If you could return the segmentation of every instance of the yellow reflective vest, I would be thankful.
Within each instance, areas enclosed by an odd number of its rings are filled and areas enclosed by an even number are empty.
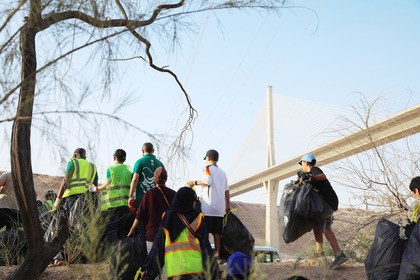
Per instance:
[[[132,174],[131,170],[129,166],[124,164],[117,164],[108,168],[111,176],[111,183],[106,189],[102,191],[101,198],[101,210],[104,211],[108,210],[109,208],[113,208],[123,206],[127,206],[128,202],[129,193]]]
[[[74,165],[73,166],[74,170],[70,181],[68,184],[67,188],[62,196],[63,198],[78,194],[82,194],[88,191],[88,186],[94,181],[96,173],[96,166],[92,163],[91,163],[84,159],[79,158],[77,159],[72,159]]]
[[[186,228],[182,231],[175,241],[171,243],[169,233],[165,228],[163,228],[165,239],[164,266],[167,277],[176,277],[191,274],[202,274],[204,271],[202,260],[202,253],[199,240],[193,236],[191,232]],[[190,224],[192,229],[195,231],[199,228],[203,221],[203,215],[201,212],[194,221]]]

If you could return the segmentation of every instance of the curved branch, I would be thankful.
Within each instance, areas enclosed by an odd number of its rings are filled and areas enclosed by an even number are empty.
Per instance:
[[[180,7],[184,4],[184,0],[181,0],[180,2],[173,4],[168,4],[160,5],[156,8],[152,14],[149,19],[143,21],[135,20],[122,19],[100,20],[84,13],[79,11],[67,11],[59,13],[54,13],[50,15],[44,19],[37,22],[34,27],[37,31],[41,31],[46,29],[50,26],[59,22],[64,21],[70,19],[78,19],[95,27],[101,28],[122,27],[129,27],[134,28],[149,25],[154,22],[160,13],[165,10],[172,9]]]

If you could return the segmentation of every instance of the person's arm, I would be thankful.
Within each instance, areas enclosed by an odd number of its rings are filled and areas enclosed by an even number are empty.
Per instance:
[[[231,209],[230,202],[230,191],[228,190],[225,191],[225,196],[226,210],[225,210],[227,214]]]
[[[107,181],[100,186],[96,186],[98,187],[95,189],[99,190],[97,191],[102,190],[104,189],[111,184],[112,180],[113,179],[108,179]]]
[[[207,186],[209,185],[205,182],[201,180],[198,180],[194,181],[189,181],[185,184],[188,185],[189,187],[200,186]]]
[[[323,181],[327,179],[326,175],[323,173],[319,174],[313,175],[312,174],[311,181]]]
[[[132,225],[128,234],[127,235],[127,236],[131,236],[135,235],[136,229],[138,225],[140,222],[136,217]]]
[[[74,167],[72,167],[69,172],[65,175],[59,189],[57,196],[53,205],[52,210],[53,211],[57,210],[60,205],[62,196],[67,188],[69,182],[70,182],[72,175],[74,171]]]
[[[134,194],[136,190],[136,187],[138,183],[139,179],[139,174],[137,173],[133,173],[132,180],[130,186],[129,198],[134,198]]]
[[[312,182],[316,182],[323,181],[327,179],[326,175],[324,174],[320,168],[316,167],[312,167],[310,173],[311,174],[310,181]]]

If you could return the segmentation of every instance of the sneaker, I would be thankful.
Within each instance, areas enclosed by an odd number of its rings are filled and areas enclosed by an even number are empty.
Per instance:
[[[341,265],[348,260],[348,257],[344,254],[343,250],[340,254],[341,255],[336,256],[331,266],[330,267],[331,270],[335,270],[336,269]]]

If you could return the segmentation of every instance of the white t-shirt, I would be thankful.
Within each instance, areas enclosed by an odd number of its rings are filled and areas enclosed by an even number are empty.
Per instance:
[[[227,178],[225,173],[219,166],[212,165],[206,166],[203,170],[203,176],[202,181],[206,183],[208,186],[202,186],[201,203],[201,208],[205,216],[222,217],[225,215],[226,206],[225,197],[225,192],[229,190]]]

